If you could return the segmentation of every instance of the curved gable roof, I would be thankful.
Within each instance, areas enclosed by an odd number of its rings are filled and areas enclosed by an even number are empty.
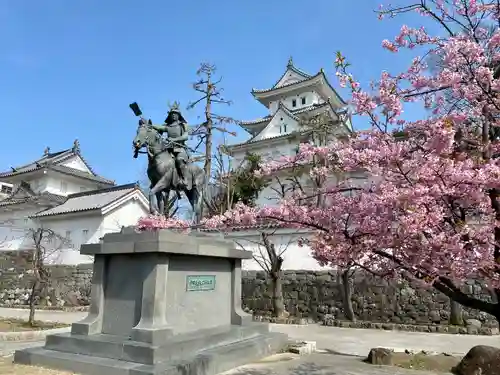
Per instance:
[[[294,65],[292,57],[290,57],[287,64],[286,68],[284,72],[281,76],[275,83],[272,87],[273,89],[278,87],[287,86],[279,83],[286,77],[288,73],[292,72],[296,74],[297,76],[301,77],[300,81],[302,80],[306,80],[312,77],[313,76],[298,68]]]
[[[52,153],[47,148],[43,157],[31,162],[15,168],[11,168],[12,171],[0,172],[0,178],[5,178],[31,172],[45,168],[87,179],[107,184],[114,185],[114,181],[105,178],[96,174],[81,153],[79,147],[76,145],[77,141],[75,141],[75,147]],[[66,166],[61,164],[74,157],[78,157],[84,164],[90,172],[89,173]]]
[[[333,92],[336,98],[341,105],[345,105],[347,104],[341,96],[337,92],[333,86],[330,83],[323,69],[321,69],[318,73],[314,75],[299,81],[291,82],[287,84],[278,87],[274,87],[266,89],[252,89],[252,94],[256,99],[263,94],[269,94],[275,91],[282,90],[280,89],[288,88],[292,89],[296,86],[302,84],[312,82],[318,78],[322,78],[326,84],[329,89]]]

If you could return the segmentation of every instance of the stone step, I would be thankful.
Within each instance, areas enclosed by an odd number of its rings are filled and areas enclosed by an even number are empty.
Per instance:
[[[65,371],[69,371],[81,374],[90,375],[104,374],[109,375],[128,375],[132,374],[129,370],[139,366],[137,363],[121,361],[113,359],[103,358],[99,358],[83,355],[62,352],[46,349],[42,347],[37,347],[16,351],[14,357],[14,362],[20,364],[38,366]]]
[[[286,335],[275,333],[268,333],[228,345],[219,346],[201,352],[195,355],[190,355],[180,360],[173,360],[154,365],[149,365],[119,360],[51,350],[44,348],[31,348],[16,352],[14,358],[15,363],[34,365],[79,373],[85,375],[184,375],[188,373],[192,375],[214,375],[242,365],[254,362],[279,351],[283,346],[287,339]]]
[[[69,334],[60,334],[47,336],[46,340],[45,349],[70,353],[121,360],[151,365],[165,361],[181,358],[188,352],[195,353],[218,346],[222,346],[268,333],[268,326],[264,324],[251,324],[247,326],[229,326],[199,331],[193,333],[174,335],[163,346],[152,346],[148,344],[125,339],[119,336],[102,334],[89,336]]]

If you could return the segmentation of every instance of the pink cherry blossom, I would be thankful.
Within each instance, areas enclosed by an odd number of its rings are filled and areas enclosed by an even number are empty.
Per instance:
[[[362,185],[347,177],[317,189],[314,193],[324,195],[323,205],[318,206],[302,194],[293,195],[274,206],[255,208],[240,206],[225,214],[208,220],[207,225],[220,226],[245,220],[270,219],[312,229],[317,235],[307,242],[320,264],[336,266],[357,264],[388,275],[408,273],[437,287],[447,280],[466,280],[471,274],[481,272],[489,286],[500,286],[499,267],[495,258],[495,249],[500,239],[494,235],[500,219],[500,208],[496,208],[496,189],[500,189],[500,165],[491,155],[500,150],[495,140],[485,140],[481,135],[485,128],[499,126],[500,104],[497,93],[500,88],[500,80],[493,75],[492,62],[498,62],[500,39],[496,30],[493,34],[455,27],[447,37],[429,35],[425,29],[403,26],[394,41],[383,41],[383,47],[395,53],[404,49],[413,49],[415,45],[428,48],[430,54],[440,56],[440,72],[430,73],[423,58],[417,56],[411,61],[408,70],[396,75],[384,71],[370,92],[363,89],[348,71],[345,57],[336,56],[337,75],[342,85],[352,90],[351,104],[356,114],[368,117],[371,124],[369,131],[359,132],[345,142],[336,141],[324,146],[302,145],[297,155],[263,166],[260,174],[271,175],[277,171],[311,164],[313,160],[325,160],[324,165],[311,167],[311,175],[330,175],[342,171],[346,177],[362,171],[369,177]],[[483,2],[461,0],[453,3],[434,1],[434,12],[448,25],[457,17],[479,17],[493,24],[497,23],[497,11]],[[404,102],[420,102],[432,111],[428,118],[410,122],[404,118]],[[400,138],[394,135],[395,125],[405,131]],[[430,11],[420,7],[414,9],[424,15],[430,15]],[[461,105],[446,105],[453,102]]]
[[[402,26],[396,38],[382,42],[382,47],[396,54],[404,50],[418,51],[421,56],[413,56],[406,70],[397,74],[385,72],[367,89],[362,88],[348,69],[347,59],[339,52],[336,59],[337,76],[342,86],[351,90],[350,103],[354,114],[368,119],[370,126],[368,130],[356,132],[349,140],[333,141],[325,146],[302,144],[297,154],[262,166],[259,175],[271,176],[277,171],[308,167],[312,178],[322,177],[324,184],[290,195],[276,205],[261,207],[249,207],[239,204],[224,214],[205,219],[203,225],[213,228],[226,228],[236,224],[251,224],[263,220],[273,220],[291,227],[310,228],[316,235],[304,241],[313,251],[315,258],[323,265],[339,266],[358,265],[388,277],[409,276],[434,287],[468,307],[478,307],[477,300],[465,295],[457,288],[458,282],[467,280],[472,274],[481,274],[488,286],[500,288],[500,163],[496,156],[500,154],[500,73],[496,72],[500,59],[499,7],[494,0],[430,0],[399,8],[380,8],[379,18],[411,12],[424,16],[426,21],[436,21],[441,31],[436,35],[430,35],[427,29]],[[405,117],[405,106],[409,103],[421,103],[427,114],[416,122]],[[479,307],[500,319],[500,305],[483,304]],[[439,56],[438,72],[427,69],[427,56]],[[154,219],[143,223],[145,227],[165,226]],[[367,176],[364,180],[355,179],[360,175]]]
[[[148,215],[150,216],[143,217],[137,222],[136,229],[139,231],[153,231],[161,229],[170,229],[187,230],[191,227],[191,223],[189,221],[176,218],[166,218],[163,216]]]

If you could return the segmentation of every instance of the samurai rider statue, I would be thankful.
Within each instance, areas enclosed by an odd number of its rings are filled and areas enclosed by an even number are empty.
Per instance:
[[[173,155],[175,161],[175,165],[179,176],[179,184],[185,187],[186,185],[187,167],[190,157],[186,143],[189,137],[188,130],[188,125],[177,106],[179,105],[174,105],[169,112],[162,125],[153,125],[151,126],[162,135],[166,134],[168,136],[163,138],[164,145],[165,149]]]

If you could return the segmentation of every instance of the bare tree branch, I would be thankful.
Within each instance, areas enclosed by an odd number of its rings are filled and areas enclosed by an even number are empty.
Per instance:
[[[223,89],[219,87],[219,83],[222,81],[222,77],[214,81],[214,75],[216,71],[216,66],[208,63],[202,63],[196,73],[201,78],[192,85],[194,90],[203,94],[200,98],[189,104],[187,108],[192,109],[196,107],[199,103],[204,103],[204,111],[205,121],[197,127],[191,134],[197,136],[199,141],[195,149],[196,151],[203,143],[205,151],[204,165],[205,181],[210,182],[212,175],[213,145],[213,131],[235,135],[234,132],[228,131],[224,124],[233,123],[237,122],[229,117],[216,114],[212,112],[214,104],[220,104],[231,105],[230,101],[224,99],[222,96]]]

